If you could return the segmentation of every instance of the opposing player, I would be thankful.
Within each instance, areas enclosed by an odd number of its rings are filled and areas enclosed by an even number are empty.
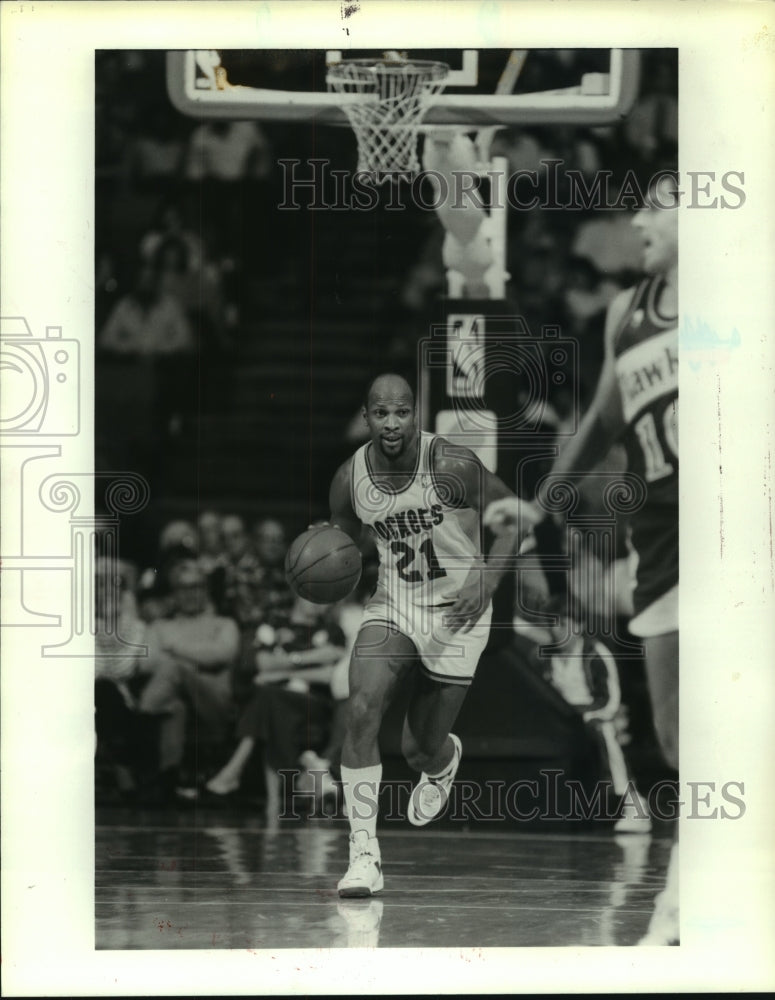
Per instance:
[[[596,394],[578,432],[558,458],[552,472],[574,479],[593,469],[615,442],[621,439],[627,452],[629,471],[637,474],[645,485],[645,504],[631,517],[631,541],[637,560],[630,631],[643,639],[647,677],[656,732],[666,761],[674,768],[678,767],[678,296],[678,177],[665,172],[651,185],[645,206],[636,214],[633,223],[644,241],[643,264],[647,277],[634,288],[622,292],[611,302],[607,318],[605,358]],[[669,944],[678,942],[677,867],[677,842],[673,847],[665,891],[659,899],[644,944]],[[499,523],[518,507],[507,501],[494,505],[487,518]]]
[[[379,788],[382,772],[378,741],[381,721],[399,679],[411,668],[414,684],[402,732],[402,750],[411,767],[422,774],[409,799],[408,820],[420,827],[441,813],[461,759],[461,742],[451,731],[489,634],[492,595],[532,515],[526,505],[524,525],[520,523],[520,500],[468,450],[417,428],[414,393],[400,376],[384,374],[370,384],[362,413],[371,437],[335,474],[330,491],[331,521],[357,540],[365,524],[375,537],[380,560],[377,588],[365,607],[350,666],[347,718],[341,772],[347,814],[350,824],[350,866],[338,885],[340,897],[369,896],[383,889],[380,850],[376,834]],[[491,502],[510,497],[518,514],[512,530],[496,538],[485,563],[480,550],[481,514]]]

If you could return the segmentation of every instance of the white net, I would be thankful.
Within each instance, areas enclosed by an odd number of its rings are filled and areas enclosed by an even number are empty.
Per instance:
[[[327,82],[330,91],[348,95],[360,95],[358,100],[343,102],[342,106],[356,135],[358,146],[358,170],[374,174],[417,173],[420,168],[417,153],[418,129],[434,97],[443,90],[450,69],[446,64],[438,62],[353,59],[328,65]]]

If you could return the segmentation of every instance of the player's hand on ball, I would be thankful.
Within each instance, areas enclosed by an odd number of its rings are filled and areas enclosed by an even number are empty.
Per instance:
[[[500,536],[505,534],[514,533],[525,535],[543,519],[543,513],[536,504],[523,500],[518,497],[506,497],[489,504],[484,513],[483,518],[484,525],[492,530],[495,535]]]

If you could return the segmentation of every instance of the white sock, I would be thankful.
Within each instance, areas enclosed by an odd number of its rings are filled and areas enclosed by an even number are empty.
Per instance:
[[[342,765],[340,770],[346,810],[352,834],[360,830],[366,830],[370,839],[376,836],[378,809],[378,796],[382,773],[382,763],[368,767],[350,768]]]

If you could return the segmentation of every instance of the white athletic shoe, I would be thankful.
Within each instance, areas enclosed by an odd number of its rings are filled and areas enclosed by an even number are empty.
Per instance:
[[[450,788],[456,775],[462,755],[462,745],[460,740],[455,734],[449,734],[454,746],[452,760],[443,773],[430,778],[424,771],[410,796],[406,817],[413,826],[424,826],[439,815],[443,810],[447,802]]]
[[[376,837],[370,838],[366,830],[359,830],[349,836],[349,853],[350,861],[348,870],[337,886],[339,896],[345,898],[368,897],[383,890],[384,885],[379,845]]]

